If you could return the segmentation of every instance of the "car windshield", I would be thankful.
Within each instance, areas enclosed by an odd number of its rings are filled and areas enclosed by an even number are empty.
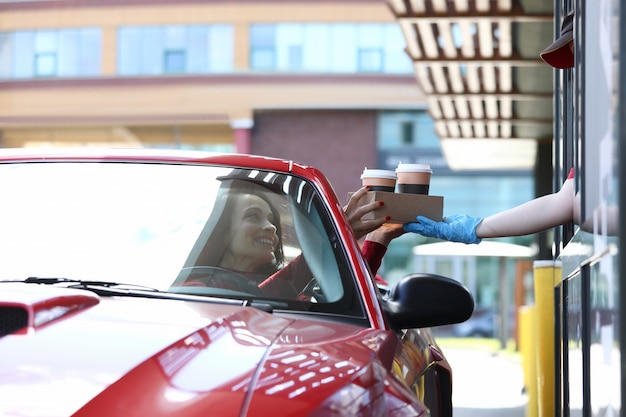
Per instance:
[[[158,163],[83,162],[0,164],[0,192],[3,201],[0,219],[0,280],[20,280],[33,277],[111,282],[140,285],[170,292],[225,297],[269,300],[284,309],[330,311],[361,316],[361,306],[354,303],[354,280],[344,254],[336,241],[333,225],[314,187],[303,179],[282,173],[218,166]]]

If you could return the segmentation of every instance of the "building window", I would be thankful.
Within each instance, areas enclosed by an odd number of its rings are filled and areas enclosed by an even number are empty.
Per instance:
[[[414,124],[410,122],[403,122],[401,125],[401,141],[402,145],[404,145],[409,146],[413,144],[414,140],[414,128],[413,130]]]
[[[288,50],[288,67],[290,70],[297,71],[302,70],[303,66],[303,61],[302,46],[298,45],[291,45]]]
[[[416,150],[421,150],[440,151],[440,146],[439,139],[436,134],[432,117],[424,110],[417,110],[415,111],[384,111],[380,113],[378,125],[378,149],[385,150],[402,149],[408,147],[412,147]]]
[[[273,70],[275,67],[274,51],[270,48],[255,48],[251,55],[251,66],[256,69],[261,70]]]
[[[276,62],[275,55],[276,55],[275,46],[276,31],[274,25],[253,25],[250,29],[250,43],[251,65],[252,68],[260,70],[274,70],[276,66]]]
[[[383,52],[379,49],[360,49],[358,52],[358,66],[359,72],[382,72],[383,65],[383,61],[382,56]]]
[[[221,24],[214,25],[195,25],[185,26],[179,25],[157,26],[127,26],[119,28],[118,41],[118,74],[123,75],[151,75],[219,73],[232,71],[233,65],[233,30],[231,25]]]
[[[176,74],[177,73],[184,73],[186,69],[186,55],[184,50],[166,50],[164,54],[164,72]]]
[[[0,33],[0,79],[47,77],[83,77],[96,76],[101,73],[101,33],[99,29],[89,28],[20,31]]]
[[[341,23],[334,24],[318,23],[282,23],[280,24],[258,24],[250,26],[250,65],[252,70],[284,72],[333,73],[394,73],[411,74],[412,68],[410,60],[404,51],[404,40],[397,24],[385,24],[371,23],[363,24]]]
[[[34,60],[34,77],[53,77],[57,75],[57,67],[56,63],[57,59],[58,43],[58,31],[46,30],[36,32],[34,39],[34,51],[35,55]]]
[[[46,53],[37,53],[34,60],[35,66],[34,75],[37,77],[51,77],[56,76],[57,72],[56,58],[56,54],[51,52]]]

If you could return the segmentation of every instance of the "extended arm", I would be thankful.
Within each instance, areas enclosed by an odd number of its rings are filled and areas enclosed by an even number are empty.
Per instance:
[[[470,244],[480,243],[483,238],[518,236],[537,233],[573,220],[578,220],[575,214],[575,199],[573,179],[569,177],[558,192],[536,198],[513,208],[495,214],[483,219],[466,215],[447,216],[442,222],[437,222],[419,215],[416,223],[408,223],[404,225],[404,231],[417,233],[429,237]]]
[[[574,220],[574,188],[573,179],[567,179],[559,191],[555,193],[536,198],[513,208],[497,213],[485,218],[476,228],[476,237],[481,238],[489,238],[526,235],[546,230]]]

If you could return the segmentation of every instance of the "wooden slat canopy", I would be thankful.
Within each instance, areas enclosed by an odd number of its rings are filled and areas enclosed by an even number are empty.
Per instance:
[[[461,141],[479,140],[487,146],[498,146],[509,140],[525,141],[533,147],[537,140],[552,140],[552,71],[539,57],[540,50],[551,41],[553,16],[552,10],[525,10],[524,5],[514,0],[388,0],[389,5],[404,33],[407,53],[413,61],[416,80],[428,97],[429,111],[435,122],[436,131],[451,168],[468,169],[447,145]],[[507,160],[485,161],[484,168],[507,168]],[[523,162],[511,162],[509,167],[528,168],[534,161],[534,157]],[[485,139],[498,140],[502,143],[489,142]]]

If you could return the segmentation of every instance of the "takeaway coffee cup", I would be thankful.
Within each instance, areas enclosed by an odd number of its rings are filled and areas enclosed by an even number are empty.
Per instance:
[[[371,169],[365,168],[361,176],[362,184],[364,186],[369,185],[371,191],[379,191],[394,192],[396,184],[396,173],[391,170]]]
[[[429,164],[404,164],[400,163],[396,169],[397,179],[397,187],[399,193],[423,194],[428,195],[432,171]]]

